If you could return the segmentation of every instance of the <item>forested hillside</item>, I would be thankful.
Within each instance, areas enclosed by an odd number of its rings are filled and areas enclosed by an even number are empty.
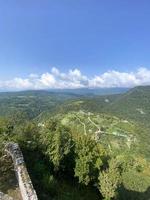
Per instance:
[[[50,113],[55,111],[56,110],[58,105],[62,104],[65,100],[74,99],[78,98],[80,95],[69,93],[61,93],[45,91],[27,91],[23,92],[16,92],[0,93],[0,116],[10,117],[14,115],[19,118],[19,116],[23,119],[33,119],[43,112],[46,111]]]
[[[79,110],[79,109],[83,110],[87,110],[91,112],[102,113],[108,113],[122,118],[131,120],[139,123],[143,125],[148,127],[150,126],[149,122],[150,116],[150,86],[140,86],[132,89],[122,94],[117,94],[109,95],[85,97],[80,99],[80,101],[76,100],[68,101],[64,103],[61,107],[62,112],[68,111],[71,110]]]
[[[150,116],[150,86],[140,86],[135,88],[134,88],[124,94],[120,95],[107,109],[106,107],[106,112],[109,111],[113,113],[113,114],[124,118],[128,118],[132,120],[137,121],[141,123],[143,123],[144,126],[150,126],[149,122]]]

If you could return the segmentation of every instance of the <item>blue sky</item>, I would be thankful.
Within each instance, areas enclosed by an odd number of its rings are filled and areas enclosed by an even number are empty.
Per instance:
[[[101,76],[109,71],[114,71],[128,74],[132,73],[136,74],[141,67],[149,71],[150,67],[150,11],[149,13],[150,4],[150,0],[127,0],[123,1],[119,0],[20,0],[1,0],[0,5],[0,83],[5,82],[8,80],[13,80],[17,77],[27,80],[30,74],[36,74],[42,76],[42,74],[51,73],[52,67],[56,68],[63,73],[67,74],[71,70],[77,69],[89,79],[96,76]]]

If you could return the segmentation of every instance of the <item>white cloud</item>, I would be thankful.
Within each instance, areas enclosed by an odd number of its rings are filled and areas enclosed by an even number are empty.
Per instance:
[[[95,76],[95,78],[93,78],[90,82],[92,87],[131,87],[137,85],[138,85],[138,80],[136,75],[137,74],[132,72],[128,73],[115,71],[109,71],[99,76]],[[142,82],[141,83],[142,85]]]
[[[41,87],[43,84],[43,86],[47,87],[51,86],[49,87],[54,87],[56,85],[56,81],[54,76],[53,75],[49,73],[44,73],[46,74],[42,74],[39,80],[40,84],[41,82]]]
[[[55,88],[53,89],[60,88],[58,89],[71,88],[83,88],[87,87],[92,88],[101,87],[99,88],[108,87],[133,87],[139,85],[146,85],[150,84],[150,70],[146,68],[139,68],[137,71],[133,72],[122,72],[111,70],[113,71],[108,71],[100,75],[97,75],[92,78],[88,78],[87,76],[83,75],[79,69],[70,70],[66,73],[62,73],[55,67],[51,69],[51,72],[47,72],[43,74],[39,75],[35,74],[31,74],[26,78],[17,77],[11,80],[4,81],[0,81],[0,89],[7,90],[17,90],[38,89],[50,89]]]

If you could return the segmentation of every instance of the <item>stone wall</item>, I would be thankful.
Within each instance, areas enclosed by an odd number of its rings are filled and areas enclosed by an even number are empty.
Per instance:
[[[22,197],[23,200],[38,200],[36,193],[34,189],[30,178],[26,168],[24,160],[23,155],[18,144],[16,143],[7,143],[5,147],[6,152],[10,155],[13,161],[16,174],[16,175],[18,182],[20,190]]]

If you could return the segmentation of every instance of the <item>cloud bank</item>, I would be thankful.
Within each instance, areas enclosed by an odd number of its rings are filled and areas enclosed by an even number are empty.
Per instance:
[[[50,72],[47,72],[40,75],[35,74],[31,74],[27,77],[25,78],[17,77],[11,80],[4,81],[0,81],[0,90],[20,90],[37,89],[35,90],[42,89],[65,89],[86,88],[101,88],[122,87],[132,87],[140,85],[150,85],[150,70],[146,68],[140,68],[133,72],[121,72],[113,70],[105,72],[105,73],[98,75],[93,76],[95,77],[90,78],[82,74],[80,70],[78,69],[70,70],[66,73],[64,73],[60,72],[58,68],[53,67]]]

